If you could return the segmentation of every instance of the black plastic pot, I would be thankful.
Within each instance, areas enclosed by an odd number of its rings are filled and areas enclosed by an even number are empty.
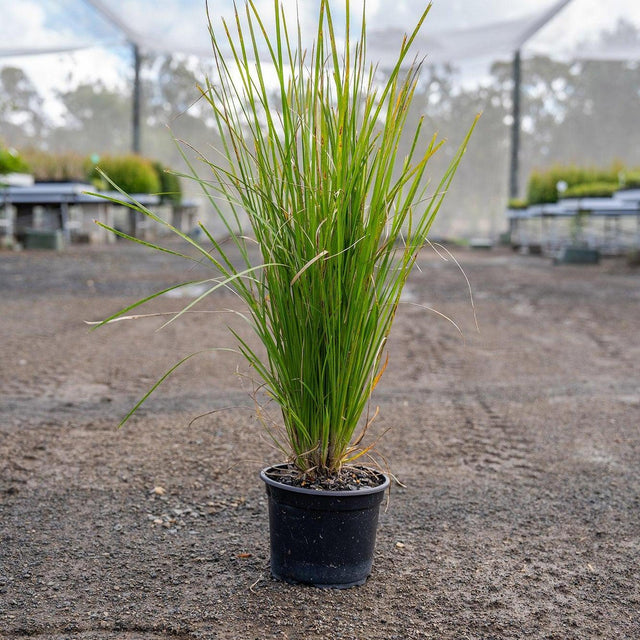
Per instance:
[[[271,552],[271,573],[275,578],[294,583],[300,583],[327,588],[346,588],[363,584],[371,572],[380,503],[389,484],[388,476],[380,474],[384,481],[378,487],[368,487],[352,491],[327,491],[288,486],[269,477],[268,472],[279,467],[272,467],[263,470],[260,475],[266,486],[268,496]]]
[[[564,264],[598,264],[600,261],[600,250],[587,247],[573,245],[565,246],[560,255],[557,262]]]

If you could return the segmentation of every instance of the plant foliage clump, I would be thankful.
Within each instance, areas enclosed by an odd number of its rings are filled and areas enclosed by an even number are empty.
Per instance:
[[[85,157],[80,154],[71,151],[62,153],[50,152],[33,148],[26,148],[23,153],[24,156],[36,181],[40,182],[57,181],[71,181],[84,182],[86,179],[87,167],[87,161]]]
[[[573,165],[555,165],[544,171],[538,170],[531,173],[528,184],[527,195],[527,202],[532,205],[538,204],[555,203],[563,195],[558,192],[558,183],[564,183],[568,189],[581,185],[598,183],[619,184],[622,167],[619,163],[613,163],[610,168],[581,167]],[[565,192],[564,197],[570,197]]]
[[[618,182],[590,182],[576,185],[568,188],[561,196],[563,198],[574,198],[597,197],[610,197],[621,188],[620,187]]]
[[[264,347],[265,357],[236,334],[240,351],[263,380],[266,391],[281,407],[283,430],[269,428],[277,444],[303,473],[329,475],[368,451],[360,446],[371,416],[366,417],[368,402],[386,366],[385,346],[405,282],[424,243],[466,147],[471,129],[440,181],[433,185],[425,178],[428,162],[442,144],[435,135],[424,140],[422,119],[410,130],[407,120],[421,65],[409,62],[409,50],[429,10],[401,44],[395,67],[381,75],[367,60],[365,19],[355,35],[351,33],[350,5],[347,0],[344,44],[337,42],[329,0],[321,0],[315,43],[310,51],[303,48],[300,26],[288,24],[279,1],[274,1],[273,28],[267,27],[254,0],[248,0],[232,25],[224,23],[221,39],[209,21],[217,74],[201,89],[216,121],[221,144],[216,159],[203,158],[214,178],[205,180],[192,173],[216,207],[220,196],[232,211],[218,210],[244,260],[239,268],[205,227],[201,225],[215,252],[173,229],[221,274],[201,298],[221,286],[232,287],[248,306],[249,320]],[[247,241],[238,221],[245,212],[262,255],[262,265],[252,266]],[[412,141],[407,156],[400,157],[400,139],[404,133]],[[140,208],[161,223],[148,209]]]
[[[7,148],[0,145],[0,175],[11,173],[20,173],[29,171],[29,165],[17,152],[12,149]]]
[[[514,210],[520,210],[528,208],[528,201],[521,199],[510,199],[508,202],[508,208]]]
[[[622,182],[621,189],[640,189],[640,170],[636,170],[632,170],[623,172],[622,177]]]
[[[96,166],[90,170],[89,177],[96,187],[100,189],[108,189],[110,181],[116,184],[124,191],[131,194],[142,193],[158,193],[161,189],[161,181],[151,161],[136,155],[104,156],[99,161],[99,170]],[[104,173],[109,177],[109,181],[105,180]]]
[[[158,177],[160,184],[160,193],[162,200],[174,204],[179,204],[182,200],[182,189],[180,179],[177,174],[166,167],[161,163],[157,161],[153,162],[153,167]]]
[[[533,170],[530,175],[527,190],[527,201],[530,205],[552,203],[558,202],[558,195],[557,185],[558,179],[550,171],[546,172]]]

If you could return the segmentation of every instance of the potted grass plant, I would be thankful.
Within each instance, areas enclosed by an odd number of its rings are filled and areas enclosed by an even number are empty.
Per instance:
[[[385,346],[403,289],[464,152],[472,127],[439,183],[427,181],[427,164],[442,144],[435,136],[425,138],[421,121],[408,127],[409,108],[419,79],[420,63],[409,59],[409,51],[427,15],[428,8],[400,44],[396,63],[383,73],[370,64],[367,54],[365,18],[355,33],[347,0],[343,40],[337,40],[330,0],[320,0],[315,45],[304,49],[300,24],[288,22],[278,0],[267,23],[252,0],[247,1],[233,24],[224,24],[221,38],[208,19],[216,71],[201,89],[215,120],[220,143],[216,160],[201,156],[209,175],[202,179],[185,153],[190,176],[199,183],[224,222],[232,242],[242,258],[240,266],[203,224],[201,243],[171,227],[215,271],[204,294],[175,315],[171,322],[220,287],[231,287],[246,304],[249,319],[266,356],[236,334],[238,348],[281,409],[281,430],[269,429],[282,454],[282,462],[261,471],[269,498],[272,575],[283,580],[341,588],[363,583],[371,570],[379,506],[389,479],[382,471],[362,465],[372,446],[365,444],[368,402],[385,368]],[[162,225],[171,226],[135,202],[131,205]],[[248,242],[260,248],[261,260],[253,264]],[[150,298],[129,306],[103,322],[113,321]],[[164,378],[166,374],[125,417],[125,422]],[[251,240],[239,221],[248,215]],[[409,143],[407,155],[400,157],[401,138]],[[178,252],[147,242],[147,246],[173,254]]]

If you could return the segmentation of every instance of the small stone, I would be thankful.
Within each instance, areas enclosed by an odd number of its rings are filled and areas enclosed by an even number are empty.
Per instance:
[[[167,492],[166,491],[162,486],[156,486],[152,491],[153,494],[162,496],[163,495]]]
[[[397,542],[395,546],[399,549],[403,549],[405,548],[405,544],[401,542]]]

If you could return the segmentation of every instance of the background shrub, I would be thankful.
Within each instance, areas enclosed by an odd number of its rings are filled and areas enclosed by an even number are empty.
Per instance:
[[[533,171],[530,175],[527,192],[527,202],[531,205],[557,202],[558,194],[556,185],[557,181],[550,172]]]
[[[619,183],[617,182],[595,182],[580,184],[570,187],[560,196],[566,198],[602,197],[611,197],[615,192],[619,190]]]
[[[528,204],[527,200],[519,199],[510,199],[508,202],[508,208],[516,210],[525,209],[527,208]]]
[[[586,167],[555,165],[545,171],[533,171],[528,182],[527,197],[529,204],[555,203],[561,195],[565,197],[580,197],[566,195],[570,190],[581,185],[592,185],[597,184],[609,195],[619,188],[620,177],[625,171],[620,163],[615,163],[608,168]],[[567,192],[559,195],[557,186],[560,181],[567,184]],[[616,189],[609,192],[609,185],[616,185]],[[601,186],[608,185],[605,189]]]
[[[636,189],[640,188],[640,170],[630,170],[632,171],[623,172],[622,177],[620,189]]]
[[[120,156],[105,156],[101,158],[97,165],[92,168],[89,176],[92,182],[98,189],[107,190],[113,190],[112,186],[96,171],[97,166],[115,183],[124,191],[129,194],[144,193],[157,193],[161,191],[161,185],[159,176],[150,160],[132,154]]]
[[[54,153],[27,147],[20,155],[17,151],[0,145],[0,174],[16,172],[31,172],[37,182],[57,181],[92,182],[97,189],[112,190],[111,185],[98,174],[97,166],[127,193],[161,193],[164,201],[177,204],[181,202],[182,192],[180,179],[163,165],[156,161],[152,161],[132,154],[117,156],[104,156],[96,163],[93,159],[73,152]]]
[[[160,182],[160,187],[161,197],[163,201],[175,204],[180,204],[182,197],[182,192],[181,183],[179,177],[173,173],[166,167],[159,162],[154,162],[153,166],[156,172]]]
[[[40,182],[57,181],[67,181],[84,182],[86,179],[86,161],[84,156],[73,152],[55,153],[29,148],[23,151],[24,156],[36,181]]]
[[[4,147],[0,144],[0,174],[16,173],[29,172],[29,166],[27,163],[15,150]]]

